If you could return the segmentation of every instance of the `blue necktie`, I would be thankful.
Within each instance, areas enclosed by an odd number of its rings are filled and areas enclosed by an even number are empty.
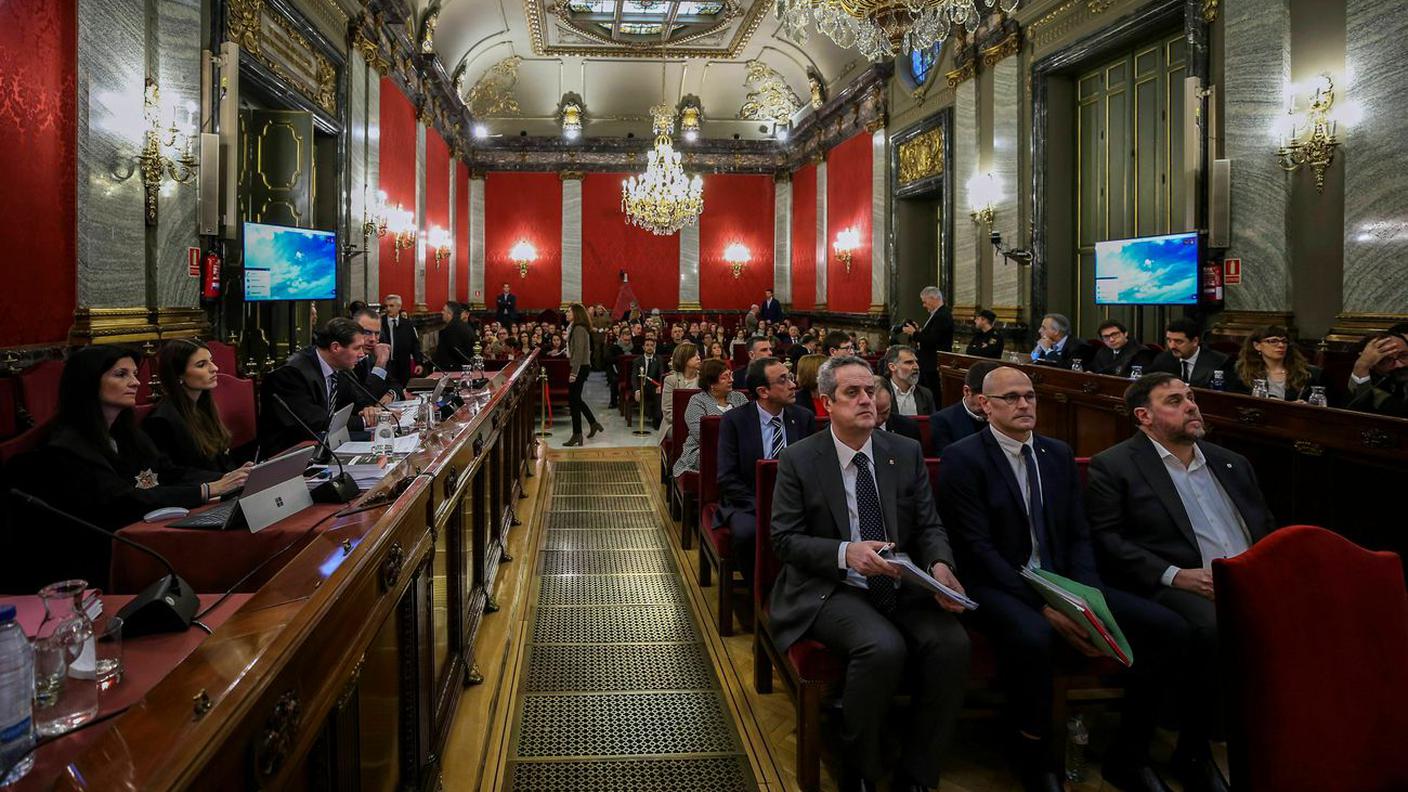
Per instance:
[[[852,458],[857,469],[856,486],[857,509],[859,520],[859,531],[863,541],[887,541],[876,485],[870,470],[870,461],[864,453],[858,453]],[[893,579],[884,575],[866,577],[870,602],[882,613],[889,613],[895,608],[896,592]]]
[[[1022,444],[1021,451],[1027,473],[1028,485],[1028,513],[1031,526],[1038,545],[1033,551],[1038,558],[1044,559],[1047,567],[1055,571],[1054,556],[1047,530],[1044,509],[1044,504],[1036,462],[1031,445]]]

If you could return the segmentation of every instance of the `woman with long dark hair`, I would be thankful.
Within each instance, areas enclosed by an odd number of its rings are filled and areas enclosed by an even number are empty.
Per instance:
[[[570,323],[567,331],[569,364],[569,407],[572,420],[573,434],[564,446],[581,446],[584,442],[581,429],[581,420],[584,412],[590,427],[588,439],[604,429],[596,420],[594,415],[582,398],[582,391],[591,370],[590,362],[591,354],[590,321],[583,303],[573,303],[570,307]]]
[[[155,445],[171,462],[186,468],[208,471],[223,475],[236,467],[230,456],[231,434],[222,422],[212,393],[218,386],[219,368],[212,359],[210,349],[200,340],[176,339],[163,345],[157,357],[157,371],[166,397],[144,421],[142,428]]]
[[[1270,397],[1292,401],[1307,401],[1312,387],[1323,385],[1321,369],[1309,364],[1300,350],[1292,341],[1286,327],[1277,325],[1259,327],[1247,337],[1236,364],[1236,374],[1249,389],[1256,380],[1265,380]]]

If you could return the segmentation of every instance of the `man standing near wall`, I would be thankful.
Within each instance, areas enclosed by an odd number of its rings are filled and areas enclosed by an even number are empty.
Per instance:
[[[942,292],[937,286],[930,286],[923,289],[920,294],[921,302],[928,313],[928,317],[922,326],[912,321],[906,322],[901,330],[909,336],[910,345],[915,349],[919,362],[919,382],[931,391],[937,399],[940,392],[937,355],[939,351],[952,351],[954,325],[951,308],[946,305]]]

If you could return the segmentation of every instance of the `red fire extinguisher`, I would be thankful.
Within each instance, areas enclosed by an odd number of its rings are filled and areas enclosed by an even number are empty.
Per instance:
[[[1221,262],[1213,261],[1205,264],[1202,268],[1203,277],[1200,292],[1200,302],[1204,304],[1215,304],[1220,305],[1224,299],[1223,270]]]
[[[203,261],[202,291],[201,295],[203,300],[212,302],[218,300],[221,295],[221,256],[213,250],[205,254]]]

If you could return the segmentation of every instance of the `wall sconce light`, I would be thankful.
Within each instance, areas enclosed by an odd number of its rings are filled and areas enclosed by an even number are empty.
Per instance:
[[[734,279],[739,279],[742,271],[751,259],[751,254],[747,246],[740,243],[735,242],[728,245],[724,252],[723,259],[730,265]]]
[[[1336,108],[1335,86],[1329,74],[1321,74],[1308,85],[1291,84],[1287,92],[1287,111],[1276,130],[1278,141],[1277,157],[1280,167],[1287,172],[1293,172],[1308,164],[1314,172],[1317,192],[1323,192],[1325,172],[1333,161],[1335,150],[1339,143],[1336,134],[1339,121],[1351,126],[1362,118],[1362,110],[1357,103],[1343,102]]]
[[[970,214],[974,223],[985,225],[990,232],[996,219],[994,205],[1002,200],[1003,194],[1000,184],[991,172],[974,175],[965,183],[969,194]]]
[[[400,252],[415,245],[417,237],[417,231],[414,214],[404,208],[399,203],[387,210],[388,226],[393,235],[393,250],[395,261],[399,263]]]
[[[526,278],[530,263],[536,260],[537,254],[535,247],[525,240],[521,240],[514,244],[509,253],[509,258],[517,265],[521,278]]]
[[[684,140],[688,142],[696,142],[699,138],[701,127],[701,108],[696,105],[685,105],[680,109],[681,129]]]
[[[158,84],[149,76],[145,81],[144,100],[144,114],[145,126],[143,146],[137,157],[144,187],[146,224],[152,226],[157,225],[157,196],[164,191],[164,181],[183,185],[195,176],[199,163],[192,147],[196,135],[195,112],[197,108],[194,102],[188,102],[185,107],[185,125],[178,127],[176,120],[176,108],[172,107],[165,113],[161,107]]]
[[[387,209],[387,194],[382,190],[378,190],[374,202],[366,207],[364,214],[364,222],[362,226],[362,234],[365,240],[371,236],[384,237],[388,232],[388,219],[386,215]]]
[[[443,266],[444,261],[448,258],[451,252],[451,241],[449,233],[442,227],[437,225],[432,227],[428,233],[427,239],[428,243],[433,249],[437,266]]]
[[[833,249],[838,260],[842,262],[848,275],[851,271],[852,254],[859,247],[860,241],[858,231],[853,227],[848,227],[838,232],[833,245]]]

